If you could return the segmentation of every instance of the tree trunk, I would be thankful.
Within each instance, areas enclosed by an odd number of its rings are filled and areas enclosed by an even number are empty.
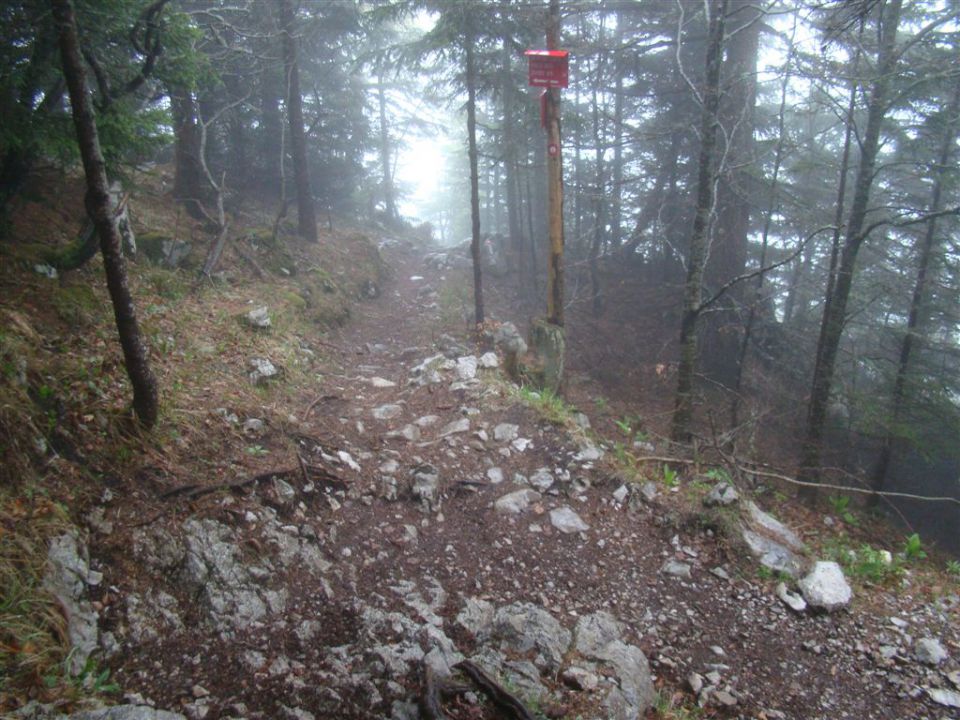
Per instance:
[[[697,200],[689,250],[688,271],[684,291],[680,339],[680,354],[676,395],[670,438],[677,442],[687,442],[691,437],[693,402],[693,383],[697,360],[697,327],[701,309],[703,278],[709,240],[709,226],[714,204],[715,158],[718,130],[719,84],[727,0],[713,0],[708,7],[710,11],[705,78],[702,96],[701,142],[698,166]]]
[[[518,160],[515,121],[515,99],[511,71],[511,57],[509,40],[506,36],[502,39],[501,52],[502,71],[501,80],[504,150],[504,181],[506,197],[508,228],[511,251],[518,264],[518,283],[522,296],[526,297],[527,287],[527,259],[525,251],[521,215]]]
[[[891,419],[889,428],[885,434],[879,455],[871,476],[871,486],[874,491],[880,491],[884,488],[905,403],[906,388],[914,346],[919,338],[918,330],[921,318],[921,312],[928,294],[928,274],[930,263],[936,249],[938,240],[936,232],[937,220],[935,216],[927,220],[919,257],[916,279],[912,295],[906,330],[901,345],[891,402]],[[934,214],[941,210],[943,205],[942,199],[944,176],[950,165],[957,136],[958,114],[960,110],[960,83],[955,88],[953,97],[945,113],[946,121],[935,168],[932,173],[935,177],[929,204],[929,213]],[[870,504],[875,504],[880,496],[873,495]]]
[[[613,248],[618,249],[622,242],[622,224],[623,164],[623,77],[622,56],[624,13],[622,9],[618,9],[616,13],[616,31],[614,45],[615,50],[614,59],[614,109],[613,124],[614,152],[612,172],[612,178],[610,220],[611,227],[610,238]]]
[[[718,171],[723,176],[717,191],[717,215],[715,235],[710,247],[704,281],[706,288],[715,291],[743,273],[746,263],[750,226],[756,93],[756,74],[762,9],[744,4],[731,18],[739,27],[733,28],[724,68],[724,90],[720,110],[721,122],[726,131],[725,163]],[[743,287],[735,284],[704,320],[704,372],[714,380],[729,388],[735,386],[740,345],[739,340],[742,321],[739,309],[743,298]]]
[[[291,0],[277,0],[280,12],[284,63],[287,80],[287,104],[292,156],[293,160],[298,212],[298,233],[303,239],[313,242],[318,242],[317,225],[314,201],[311,189],[306,150],[306,141],[304,129],[298,63],[298,54],[294,29],[294,14]]]
[[[392,224],[396,223],[399,217],[396,205],[393,183],[391,160],[392,154],[386,108],[386,100],[384,84],[384,75],[382,66],[378,65],[377,72],[377,90],[380,142],[380,154],[382,178],[382,184],[386,214],[388,223]]]
[[[560,123],[560,92],[558,88],[548,88],[546,94],[547,148],[548,222],[550,243],[549,248],[547,276],[547,321],[555,326],[564,327],[564,246],[562,157]],[[557,49],[559,44],[560,26],[559,0],[550,0],[547,24],[547,45],[550,50]]]
[[[92,103],[88,94],[77,33],[74,12],[71,0],[51,0],[54,16],[59,30],[61,59],[70,97],[73,117],[87,184],[86,207],[99,235],[106,277],[126,368],[133,390],[133,408],[140,422],[148,429],[155,425],[158,413],[158,392],[156,380],[150,368],[147,350],[141,336],[128,283],[121,245],[121,239],[112,211],[105,163],[101,152]]]
[[[197,220],[203,220],[204,216],[200,206],[207,199],[200,156],[201,146],[199,120],[196,101],[191,91],[181,88],[170,89],[171,110],[175,136],[174,157],[175,163],[173,193],[173,198],[182,203],[191,217]]]
[[[264,167],[266,187],[278,196],[282,194],[283,175],[281,165],[284,128],[279,103],[281,93],[278,68],[269,62],[265,62],[260,74],[260,120],[259,145],[261,149],[261,156]]]
[[[845,120],[846,126],[838,180],[838,189],[834,215],[834,229],[831,244],[830,258],[825,288],[823,317],[828,316],[833,300],[840,249],[846,190],[849,171],[851,145],[855,122],[854,115],[859,87],[860,46],[858,44],[853,61],[848,105]],[[813,375],[816,376],[822,364],[822,351],[827,324],[823,322],[820,327]],[[861,24],[859,37],[863,35],[863,25]]]
[[[592,88],[592,121],[594,140],[595,158],[594,230],[589,257],[592,315],[599,318],[603,309],[603,301],[599,271],[599,256],[605,242],[606,206],[604,154],[606,150],[600,119],[600,108],[597,88],[603,86],[604,53],[600,51],[597,60],[597,76]],[[597,44],[602,48],[604,44],[604,25],[601,19]]]
[[[482,279],[481,256],[478,156],[476,137],[476,72],[474,56],[474,40],[471,29],[466,42],[466,66],[465,70],[468,95],[467,110],[468,150],[470,170],[471,199],[471,249],[473,269],[474,289],[475,323],[478,330],[484,321],[484,311],[482,289]]]
[[[852,284],[857,257],[865,237],[863,233],[872,184],[875,177],[881,127],[887,111],[891,80],[896,66],[895,42],[902,0],[890,0],[881,7],[881,38],[876,66],[876,73],[868,105],[867,126],[862,138],[860,160],[854,185],[854,190],[832,300],[824,310],[823,324],[817,355],[819,359],[813,377],[799,475],[801,479],[810,482],[819,482],[819,468],[827,409],[830,399],[835,364],[846,318],[846,309]],[[816,488],[804,488],[800,494],[811,501],[816,497]]]

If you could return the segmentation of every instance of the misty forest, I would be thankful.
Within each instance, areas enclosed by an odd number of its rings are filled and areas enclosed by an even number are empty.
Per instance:
[[[160,720],[383,718],[394,720],[792,718],[948,718],[960,713],[960,8],[955,0],[5,0],[0,18],[0,714],[15,718]]]

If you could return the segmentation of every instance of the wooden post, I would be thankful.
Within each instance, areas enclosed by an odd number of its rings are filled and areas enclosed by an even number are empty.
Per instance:
[[[548,221],[550,246],[548,260],[547,291],[547,321],[560,327],[564,326],[564,281],[563,260],[564,246],[562,169],[560,119],[560,88],[552,87],[546,89],[545,116],[547,135]],[[560,27],[559,0],[550,0],[546,36],[548,50],[558,50]]]

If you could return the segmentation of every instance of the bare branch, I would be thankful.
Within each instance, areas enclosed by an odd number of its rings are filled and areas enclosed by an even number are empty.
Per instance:
[[[707,300],[701,303],[696,312],[701,313],[716,302],[732,288],[740,283],[769,272],[789,263],[799,256],[809,241],[819,234],[828,230],[834,230],[836,226],[828,225],[819,228],[811,233],[801,241],[792,253],[782,260],[765,267],[762,267],[750,272],[739,275],[725,284]]]

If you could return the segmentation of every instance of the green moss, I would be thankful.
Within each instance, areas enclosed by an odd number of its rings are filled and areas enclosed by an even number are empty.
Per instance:
[[[290,291],[282,293],[281,297],[283,301],[290,309],[300,311],[305,310],[308,306],[308,302],[301,294]]]
[[[88,325],[92,324],[102,317],[104,310],[108,305],[94,290],[90,285],[79,283],[75,285],[58,288],[52,298],[53,306],[58,316],[63,322],[73,325]]]

